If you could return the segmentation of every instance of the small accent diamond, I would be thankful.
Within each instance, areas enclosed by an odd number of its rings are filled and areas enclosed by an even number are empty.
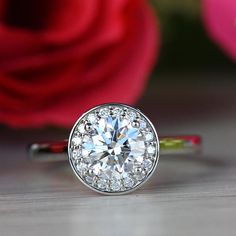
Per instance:
[[[75,160],[76,159],[79,157],[80,153],[80,149],[74,149],[72,152],[72,156]]]
[[[98,188],[103,190],[107,188],[107,184],[106,180],[102,179],[99,179],[97,182],[97,186]]]
[[[86,171],[87,173],[88,168],[86,164],[81,162],[82,163],[77,164],[77,166],[76,167],[79,172],[85,174]]]
[[[140,120],[140,128],[144,128],[143,129],[147,127],[147,122],[143,121],[145,120]]]
[[[123,115],[122,114],[123,112],[121,108],[115,108],[112,110],[112,114],[115,116]]]
[[[134,176],[139,180],[143,180],[141,179],[145,178],[146,174],[144,170],[142,169],[144,168],[138,167],[134,170]]]
[[[83,123],[78,126],[78,130],[81,134],[85,133],[85,127]]]
[[[95,114],[93,113],[91,114],[89,114],[87,118],[89,122],[93,123],[92,124],[96,122],[97,118]]]
[[[78,146],[80,143],[81,145],[82,139],[80,138],[82,137],[76,136],[72,138],[72,141],[73,145]]]
[[[121,187],[121,184],[119,180],[114,179],[113,181],[112,179],[110,186],[112,191],[119,191]]]
[[[110,112],[109,108],[105,107],[107,108],[104,108],[99,111],[99,115],[102,117],[107,117],[108,116]]]
[[[135,183],[133,179],[129,177],[126,177],[124,180],[124,186],[127,188],[132,188],[134,184]]]
[[[149,142],[153,140],[154,136],[152,132],[149,132],[145,134],[145,138],[147,142],[148,141]]]
[[[128,112],[127,110],[127,115],[130,120],[132,120],[136,119],[137,115],[133,110],[129,110]]]
[[[90,184],[94,183],[93,182],[93,177],[92,177],[88,175],[86,175],[85,178],[86,182]]]
[[[155,148],[153,145],[149,145],[147,148],[147,150],[148,154],[152,154],[151,155],[155,154],[156,149]]]
[[[147,159],[145,161],[144,159],[143,165],[146,170],[150,170],[152,168],[153,164],[151,160]]]

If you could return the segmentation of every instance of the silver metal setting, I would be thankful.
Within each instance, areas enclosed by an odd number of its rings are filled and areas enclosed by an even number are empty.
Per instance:
[[[81,116],[74,125],[70,133],[69,140],[66,139],[57,141],[41,142],[32,143],[29,147],[29,160],[42,162],[69,161],[74,173],[82,183],[91,189],[97,192],[108,195],[118,195],[132,192],[143,185],[152,175],[155,171],[159,160],[159,153],[164,157],[176,157],[193,156],[198,157],[201,150],[201,137],[198,135],[184,135],[166,136],[158,137],[155,128],[149,119],[139,110],[125,104],[113,103],[109,103],[92,108]],[[135,163],[132,165],[127,165],[126,160],[130,161]],[[94,166],[89,166],[93,160],[97,161]],[[98,162],[102,168],[95,166]],[[186,158],[190,160],[195,160],[195,158]],[[113,172],[115,174],[113,179],[112,177]],[[98,137],[93,137],[96,133]],[[104,172],[102,176],[99,172]],[[130,177],[127,182],[127,176]],[[128,173],[132,170],[131,175]],[[143,141],[143,134],[145,138]]]
[[[141,187],[152,175],[155,171],[158,163],[159,157],[159,141],[158,136],[154,127],[150,120],[139,110],[132,107],[124,104],[114,103],[108,103],[110,104],[105,104],[97,106],[91,109],[82,115],[76,122],[71,130],[68,142],[68,158],[72,169],[75,174],[82,183],[91,189],[97,192],[108,195],[117,195],[129,193]],[[138,182],[134,187],[125,188],[123,187],[116,191],[107,189],[98,188],[98,186],[94,184],[94,182],[89,183],[85,180],[86,174],[82,176],[81,172],[77,168],[75,163],[80,161],[78,160],[83,160],[83,154],[78,154],[75,159],[73,155],[73,151],[75,150],[74,140],[73,139],[76,135],[76,134],[80,135],[77,128],[81,127],[80,125],[84,126],[86,130],[85,133],[91,131],[92,127],[91,123],[86,120],[90,114],[97,114],[98,117],[102,115],[98,112],[105,108],[104,112],[108,112],[106,111],[107,107],[110,115],[111,115],[115,112],[116,108],[122,110],[121,114],[116,115],[121,116],[129,112],[133,112],[138,115],[134,120],[130,120],[135,128],[139,128],[139,119],[146,122],[149,130],[153,135],[153,140],[152,142],[155,147],[155,152],[153,153],[152,160],[153,161],[151,169],[145,173],[145,177]],[[88,170],[87,175],[92,174],[90,170]],[[95,181],[96,183],[96,175],[94,175]],[[112,180],[108,180],[110,185]],[[136,172],[140,171],[138,168]],[[80,137],[83,138],[83,136]]]

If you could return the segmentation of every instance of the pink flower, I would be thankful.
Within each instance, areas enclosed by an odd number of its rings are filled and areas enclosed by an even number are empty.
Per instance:
[[[203,16],[204,21],[208,32],[210,36],[225,52],[227,54],[236,62],[236,0],[203,0],[202,4]]]

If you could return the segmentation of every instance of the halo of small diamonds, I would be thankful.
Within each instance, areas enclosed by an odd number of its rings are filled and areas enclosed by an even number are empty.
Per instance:
[[[119,194],[129,192],[141,186],[151,175],[154,171],[158,163],[159,145],[158,137],[152,124],[145,115],[138,110],[127,105],[119,104],[105,104],[100,106],[93,108],[80,117],[75,124],[71,131],[68,144],[68,155],[71,166],[78,178],[86,185],[96,191],[106,194]]]

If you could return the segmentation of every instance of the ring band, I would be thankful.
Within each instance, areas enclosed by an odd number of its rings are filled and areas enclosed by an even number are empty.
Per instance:
[[[167,136],[159,137],[160,147],[160,156],[169,155],[176,155],[189,154],[189,155],[198,153],[201,149],[201,137],[198,135],[183,135],[179,136]],[[62,141],[48,142],[42,142],[34,143],[29,146],[29,158],[34,161],[44,161],[48,162],[59,161],[68,161],[68,140],[60,140]]]
[[[80,117],[76,122],[72,129],[68,140],[64,140],[57,142],[43,142],[30,145],[29,152],[31,160],[46,161],[63,161],[68,159],[72,169],[81,182],[91,189],[97,192],[110,195],[127,193],[133,191],[143,185],[152,175],[156,169],[159,159],[159,154],[177,155],[197,153],[200,149],[201,139],[198,135],[186,136],[176,136],[159,138],[154,126],[148,118],[139,110],[125,104],[109,103],[92,108]]]

